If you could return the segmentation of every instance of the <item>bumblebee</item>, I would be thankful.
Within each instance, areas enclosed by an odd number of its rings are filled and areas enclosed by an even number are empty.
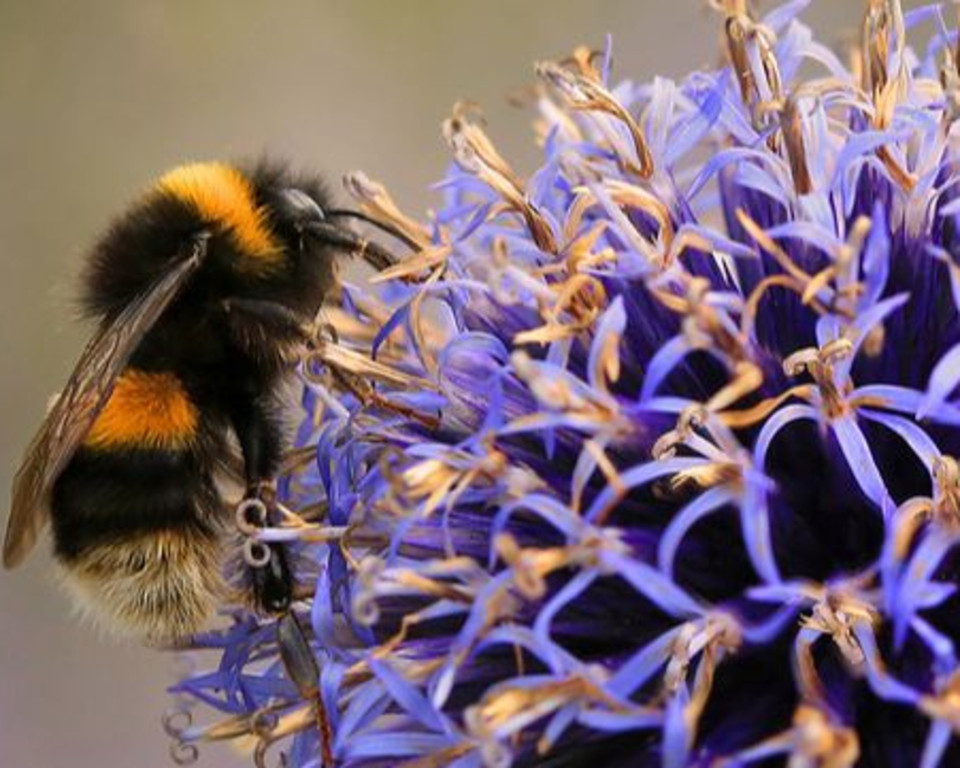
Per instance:
[[[118,218],[92,250],[83,279],[82,306],[99,325],[59,398],[48,412],[15,477],[3,553],[4,567],[15,567],[28,554],[47,522],[51,523],[55,556],[65,572],[65,582],[85,612],[110,630],[154,644],[172,642],[201,628],[225,592],[223,564],[229,548],[229,508],[217,484],[223,460],[239,444],[247,498],[267,498],[280,465],[284,445],[277,398],[292,358],[325,298],[335,289],[337,255],[352,250],[381,265],[390,256],[336,221],[349,211],[332,211],[320,180],[265,163],[246,169],[219,162],[183,165],[170,171]],[[292,577],[283,547],[269,543],[247,583],[255,606],[269,613],[283,613],[291,601]]]

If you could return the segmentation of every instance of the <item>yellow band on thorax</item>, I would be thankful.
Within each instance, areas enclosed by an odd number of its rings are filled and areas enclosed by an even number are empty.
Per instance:
[[[179,378],[171,373],[127,370],[118,377],[108,401],[96,418],[84,442],[85,447],[96,449],[128,448],[133,449],[181,449],[189,445],[195,438],[198,430],[199,414]]]
[[[224,163],[211,162],[188,164],[175,168],[161,177],[156,188],[160,193],[170,195],[191,207],[204,219],[225,229],[243,254],[250,258],[249,266],[256,268],[276,261],[282,254],[282,248],[269,230],[266,208],[256,205],[252,185],[240,171]]]

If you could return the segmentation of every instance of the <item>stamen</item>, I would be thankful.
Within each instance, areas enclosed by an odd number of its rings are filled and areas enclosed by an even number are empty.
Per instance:
[[[569,552],[564,548],[554,548],[534,550],[522,548],[510,534],[501,534],[494,540],[494,551],[512,570],[516,587],[525,598],[532,600],[539,600],[546,594],[546,577],[550,573],[567,565],[570,561]]]
[[[758,245],[770,254],[777,262],[784,272],[805,286],[810,280],[810,276],[798,266],[794,262],[784,249],[777,244],[743,209],[737,209],[736,215],[739,222]]]
[[[456,162],[465,170],[476,175],[487,183],[502,196],[508,205],[522,215],[534,241],[545,252],[556,254],[558,249],[555,238],[548,222],[526,196],[522,183],[496,149],[485,133],[474,123],[470,122],[469,115],[470,111],[466,105],[460,104],[455,107],[453,116],[443,123],[443,134],[453,152]]]
[[[305,368],[305,374],[309,380],[317,375],[312,372],[323,366],[328,366],[342,372],[366,379],[374,379],[392,386],[413,391],[436,390],[438,385],[425,379],[408,374],[374,360],[360,353],[338,344],[323,341],[319,341],[316,347],[307,357],[307,364]]]
[[[813,399],[814,386],[810,385],[798,385],[790,388],[779,395],[765,400],[749,409],[738,411],[727,410],[718,414],[723,424],[732,429],[741,429],[753,426],[763,421],[783,403],[793,397],[798,397],[808,401]]]
[[[821,709],[807,705],[800,705],[794,715],[794,747],[792,753],[792,760],[804,764],[826,766],[833,768],[854,768],[860,757],[859,737],[854,729],[835,723]]]
[[[863,65],[863,89],[872,97],[875,109],[872,121],[878,130],[887,130],[892,123],[896,106],[902,103],[908,77],[904,55],[905,41],[904,23],[900,0],[869,0],[863,24],[861,42]],[[885,145],[876,149],[876,154],[899,186],[906,192],[912,191],[918,180],[900,165]],[[897,69],[892,74],[886,70],[891,58],[891,43],[894,55],[892,60]]]
[[[803,135],[803,125],[796,96],[792,94],[785,102],[781,115],[781,124],[784,141],[788,156],[795,189],[798,195],[806,195],[812,191],[813,186],[808,167]]]
[[[934,509],[938,521],[951,528],[960,528],[960,465],[953,456],[943,455],[934,460],[933,473],[935,482]]]
[[[868,93],[876,97],[886,86],[888,80],[887,63],[889,56],[889,20],[886,0],[868,0],[867,8],[862,26],[861,48],[864,62],[862,87]]]
[[[770,114],[784,101],[780,69],[773,50],[775,35],[766,27],[757,23],[746,13],[728,11],[725,27],[728,53],[741,90],[741,97],[744,104],[751,107],[754,127],[759,133],[766,130]],[[771,133],[766,141],[773,152],[779,152],[779,133]]]
[[[806,286],[800,281],[788,275],[779,274],[769,276],[758,282],[746,301],[740,322],[740,334],[744,341],[754,338],[757,314],[759,310],[760,301],[772,287],[783,287],[801,296],[805,304],[810,303],[819,314],[826,314],[827,308],[809,294],[808,290],[814,283],[815,278]]]
[[[938,688],[937,692],[932,695],[923,695],[918,705],[919,709],[930,717],[950,724],[954,732],[960,731],[960,671],[954,671]]]
[[[390,233],[394,234],[415,251],[421,250],[429,246],[431,241],[429,233],[420,223],[403,213],[383,185],[371,179],[364,172],[357,171],[344,175],[343,183],[346,189],[360,204],[362,210],[370,214],[373,219],[385,226]]]
[[[652,155],[642,130],[630,114],[609,92],[593,79],[580,75],[551,62],[541,62],[534,67],[537,75],[556,89],[572,109],[578,110],[603,112],[617,118],[628,130],[633,141],[636,158],[622,158],[630,170],[645,179],[650,178],[654,171]]]
[[[561,61],[561,65],[571,67],[582,76],[601,84],[601,71],[596,67],[595,62],[603,59],[604,52],[581,45],[575,48],[572,54],[567,58]]]
[[[717,391],[704,405],[709,412],[718,413],[732,405],[761,387],[764,381],[763,371],[754,363],[746,361],[741,361],[736,364],[731,381]]]
[[[589,275],[575,274],[552,288],[557,291],[556,302],[552,308],[540,311],[547,321],[543,326],[519,333],[514,337],[514,344],[519,345],[535,343],[545,344],[557,340],[574,336],[592,326],[606,304],[606,293],[600,280]],[[573,317],[573,322],[566,323],[561,319],[567,313]]]
[[[932,499],[920,497],[908,500],[899,507],[894,518],[894,542],[893,551],[896,558],[901,562],[906,559],[918,533],[934,511],[934,503]]]
[[[801,626],[830,636],[848,663],[854,667],[862,667],[866,660],[863,649],[853,632],[854,625],[859,622],[864,622],[872,626],[877,622],[877,610],[870,604],[850,594],[828,593],[813,606],[812,613],[801,619]]]
[[[382,283],[397,279],[408,280],[412,282],[423,281],[422,272],[432,273],[438,266],[444,266],[452,252],[452,247],[447,244],[433,247],[427,247],[417,252],[370,278],[372,283]]]

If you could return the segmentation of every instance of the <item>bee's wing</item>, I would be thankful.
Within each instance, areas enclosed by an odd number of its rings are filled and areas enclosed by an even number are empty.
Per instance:
[[[30,444],[13,483],[11,511],[3,547],[3,565],[8,568],[18,565],[32,548],[49,515],[49,497],[53,484],[83,440],[112,391],[115,381],[139,343],[199,266],[205,253],[205,239],[198,239],[190,256],[179,261],[150,288],[135,299],[110,322],[103,325],[86,347],[64,389],[48,413],[39,430]]]

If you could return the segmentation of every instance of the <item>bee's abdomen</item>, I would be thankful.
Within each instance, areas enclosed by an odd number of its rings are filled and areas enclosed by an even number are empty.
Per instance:
[[[219,538],[209,532],[168,529],[128,537],[103,546],[87,549],[78,556],[60,562],[65,576],[63,582],[83,614],[110,634],[134,638],[150,644],[164,644],[177,641],[202,629],[225,592],[220,566],[222,557]]]
[[[54,484],[50,507],[56,557],[67,572],[65,582],[86,614],[111,631],[155,642],[169,641],[199,629],[210,614],[221,589],[220,554],[222,504],[210,473],[209,445],[203,448],[199,412],[173,374],[125,371],[84,442]]]
[[[84,441],[84,445],[95,450],[142,450],[155,449],[178,450],[195,446],[200,426],[200,412],[180,378],[176,374],[166,371],[148,371],[130,368],[118,376],[108,400],[98,415]]]
[[[148,642],[168,642],[198,630],[212,613],[217,597],[222,597],[221,538],[218,521],[219,499],[210,481],[189,451],[128,450],[96,451],[82,447],[55,484],[51,507],[55,552],[66,573],[65,583],[84,613],[112,633],[139,638]]]
[[[177,375],[167,371],[151,371],[129,368],[118,376],[110,396],[93,423],[83,443],[54,484],[51,505],[56,551],[61,558],[75,557],[90,547],[145,533],[173,528],[209,528],[209,510],[216,505],[217,497],[203,459],[200,412]]]
[[[83,448],[75,455],[54,486],[51,506],[56,552],[58,556],[69,559],[92,547],[108,544],[132,536],[171,529],[212,531],[218,500],[212,481],[197,465],[195,457],[185,451],[93,451]]]

